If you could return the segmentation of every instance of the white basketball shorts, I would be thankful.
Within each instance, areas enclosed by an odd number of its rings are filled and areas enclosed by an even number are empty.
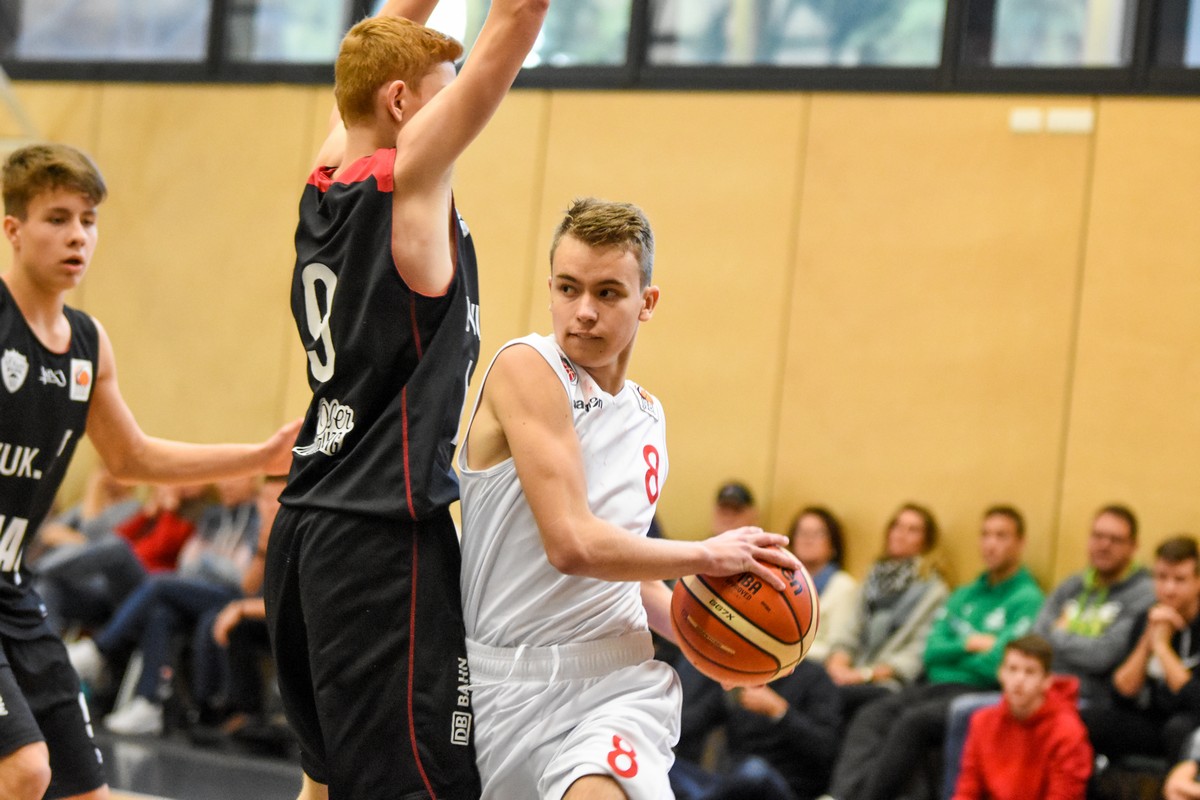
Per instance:
[[[674,759],[672,748],[678,739],[682,692],[677,674],[669,665],[653,659],[650,634],[639,632],[613,639],[537,648],[496,648],[468,641],[477,757],[483,784],[482,800],[559,800],[577,779],[590,775],[612,776],[631,800],[674,800],[667,776]]]

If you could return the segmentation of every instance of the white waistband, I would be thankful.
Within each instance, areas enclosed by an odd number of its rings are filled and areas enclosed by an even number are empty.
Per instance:
[[[653,658],[653,646],[650,632],[637,631],[619,637],[585,642],[539,647],[495,647],[481,644],[468,639],[466,643],[472,682],[543,682],[600,677],[619,669],[639,664]]]

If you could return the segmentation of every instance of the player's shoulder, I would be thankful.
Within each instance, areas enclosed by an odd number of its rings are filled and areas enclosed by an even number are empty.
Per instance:
[[[560,372],[560,367],[570,364],[545,337],[533,334],[511,340],[501,347],[494,358],[489,374],[489,379],[497,378],[506,383],[511,382],[526,389],[555,380],[555,373]]]
[[[656,421],[662,421],[664,412],[660,400],[639,384],[631,380],[626,380],[627,389],[632,393],[640,410]]]

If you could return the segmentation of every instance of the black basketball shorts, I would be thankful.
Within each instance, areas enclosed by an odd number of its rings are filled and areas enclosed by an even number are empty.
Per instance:
[[[417,523],[378,519],[319,510],[283,508],[279,512],[269,540],[264,589],[268,621],[285,711],[300,742],[302,766],[311,779],[328,784],[330,800],[478,799],[481,790],[476,766],[459,580],[460,554],[456,530],[447,511],[434,520]]]
[[[0,652],[0,756],[8,755],[27,745],[44,741],[48,748],[52,777],[46,798],[67,797],[99,789],[105,783],[100,752],[92,739],[92,728],[77,676],[70,664],[64,644],[47,629],[43,635],[29,640],[2,636]]]

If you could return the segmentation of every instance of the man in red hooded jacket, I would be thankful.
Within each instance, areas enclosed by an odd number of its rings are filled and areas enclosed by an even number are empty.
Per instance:
[[[1045,800],[1083,800],[1092,766],[1093,750],[1077,709],[1078,679],[1072,676],[1055,676],[1049,672],[1054,651],[1048,642],[1034,634],[1008,642],[998,674],[1004,696],[998,705],[981,710],[972,718],[954,800],[1018,800],[1035,797]]]

